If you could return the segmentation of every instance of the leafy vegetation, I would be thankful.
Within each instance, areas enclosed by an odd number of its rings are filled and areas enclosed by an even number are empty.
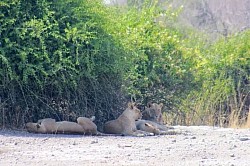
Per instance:
[[[41,118],[50,117],[60,120],[74,120],[79,116],[96,116],[98,128],[105,122],[118,116],[128,100],[133,100],[143,106],[149,101],[165,103],[165,119],[168,123],[179,124],[240,125],[246,123],[250,103],[249,90],[249,66],[250,62],[249,55],[250,46],[249,39],[250,35],[249,30],[212,43],[207,43],[205,39],[192,30],[188,31],[174,27],[173,23],[181,10],[173,10],[169,5],[167,10],[160,9],[158,1],[148,1],[137,3],[140,1],[131,1],[128,6],[108,6],[97,0],[65,0],[49,1],[45,0],[37,1],[11,0],[13,1],[2,0],[0,4],[0,65],[0,114],[0,126],[22,127],[26,121],[34,121]]]
[[[120,63],[123,54],[123,49],[116,45],[112,37],[105,32],[101,26],[105,20],[100,13],[92,12],[92,6],[98,2],[66,1],[57,1],[51,2],[43,0],[38,2],[17,0],[18,1],[6,2],[1,3],[1,72],[1,109],[4,115],[1,121],[5,124],[14,124],[18,126],[22,125],[25,121],[48,117],[53,117],[59,120],[73,120],[80,115],[84,116],[90,113],[98,117],[113,111],[111,109],[116,107],[122,97],[120,94],[120,90],[123,67]]]
[[[226,39],[222,39],[212,45],[207,51],[203,51],[203,56],[199,63],[197,63],[197,75],[196,77],[200,79],[201,85],[201,89],[190,94],[190,98],[188,100],[189,104],[188,109],[200,116],[199,118],[200,122],[211,125],[230,126],[237,126],[242,125],[246,122],[249,111],[249,104],[250,98],[249,94],[250,90],[249,84],[250,74],[250,70],[249,66],[250,62],[250,58],[249,54],[250,42],[249,40],[250,30],[243,33],[236,34]],[[191,100],[193,104],[190,106]]]

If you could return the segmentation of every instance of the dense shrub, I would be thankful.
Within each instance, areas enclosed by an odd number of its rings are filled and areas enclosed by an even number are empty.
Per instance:
[[[193,63],[191,59],[187,55],[191,53],[193,50],[182,46],[185,42],[183,39],[184,37],[181,32],[171,26],[171,24],[175,19],[179,11],[172,10],[169,6],[167,10],[160,7],[158,1],[147,1],[137,4],[138,0],[136,4],[131,2],[129,7],[118,11],[114,14],[118,16],[116,21],[119,31],[110,30],[113,36],[118,39],[126,51],[130,53],[126,59],[130,65],[130,69],[124,74],[125,80],[124,87],[125,93],[143,105],[146,105],[148,101],[155,102],[163,102],[167,109],[174,109],[191,89],[193,88],[193,72],[190,70]]]
[[[107,120],[116,118],[123,109],[127,101],[132,100],[143,106],[150,101],[165,104],[164,114],[167,121],[172,124],[198,124],[225,125],[239,125],[245,123],[249,110],[249,76],[250,70],[249,47],[249,31],[242,33],[211,43],[194,30],[184,29],[176,27],[175,20],[181,10],[174,10],[167,4],[162,9],[162,4],[155,0],[139,1],[129,1],[128,6],[113,6],[106,5],[100,0],[56,0],[49,1],[45,0],[35,1],[14,0],[10,1],[4,0],[0,2],[0,98],[0,125],[22,127],[26,121],[34,121],[41,118],[50,117],[60,120],[74,120],[79,116],[96,116],[98,128]]]
[[[199,123],[224,126],[237,126],[242,125],[246,122],[249,111],[250,91],[249,83],[250,75],[250,59],[249,54],[250,43],[249,39],[250,35],[249,31],[247,31],[242,33],[236,34],[226,39],[222,39],[216,42],[209,48],[205,51],[202,51],[203,56],[197,64],[197,73],[196,77],[202,83],[201,88],[188,95],[190,96],[184,103],[183,109],[190,113],[192,117],[191,119],[192,123]]]
[[[17,0],[9,2],[5,1],[1,3],[1,28],[0,32],[1,36],[0,68],[1,100],[1,111],[3,115],[0,120],[3,125],[14,125],[18,126],[23,125],[25,121],[35,120],[46,117],[52,117],[58,120],[74,120],[78,116],[85,116],[96,115],[101,121],[110,116],[109,112],[119,112],[122,98],[120,90],[123,68],[121,58],[124,54],[122,49],[119,45],[115,43],[111,36],[104,31],[102,27],[102,22],[108,22],[105,18],[101,11],[98,13],[92,10],[99,7],[100,11],[104,8],[101,4],[95,1],[53,1],[51,2],[43,0],[38,2]]]

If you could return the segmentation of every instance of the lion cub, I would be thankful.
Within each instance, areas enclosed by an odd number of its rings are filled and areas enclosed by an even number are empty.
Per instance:
[[[134,104],[129,102],[127,108],[117,119],[109,121],[104,124],[104,133],[109,134],[118,134],[134,136],[141,136],[152,135],[152,133],[144,132],[146,131],[141,131],[136,129],[135,121],[141,118],[142,116],[141,112],[140,111]]]
[[[136,128],[139,130],[145,131],[151,133],[153,133],[155,135],[160,135],[161,131],[157,128],[149,123],[146,122],[142,120],[138,120],[140,121],[136,121]]]
[[[163,104],[149,103],[147,108],[142,113],[142,119],[144,120],[140,120],[136,121],[136,126],[138,130],[141,130],[149,132],[154,131],[152,132],[156,135],[170,134],[173,132],[168,129],[173,129],[173,127],[170,127],[163,124],[162,112],[161,111]]]
[[[142,119],[149,120],[160,124],[164,124],[162,116],[162,109],[163,105],[161,102],[160,104],[154,103],[148,103],[147,107],[142,113]]]
[[[82,126],[74,122],[64,121],[56,122],[55,119],[50,118],[46,118],[46,119],[37,120],[39,121],[36,123],[30,123],[30,122],[26,124],[26,129],[27,127],[28,132],[41,133],[46,134],[44,133],[50,134],[54,133],[55,134],[84,134],[85,132]]]
[[[82,126],[85,132],[85,135],[97,135],[97,133],[98,133],[96,124],[93,121],[95,120],[95,116],[90,117],[92,118],[80,117],[77,118],[77,123],[81,126]]]
[[[83,117],[79,117],[77,120],[78,123],[66,121],[62,121],[56,122],[55,119],[49,118],[38,120],[38,122],[36,123],[27,123],[26,126],[28,132],[38,133],[57,134],[77,134],[92,135],[96,135],[97,133],[97,127],[93,122],[93,118],[91,119]]]
[[[170,130],[175,128],[167,126],[166,125],[162,125],[152,121],[146,120],[139,120],[137,121],[136,122],[136,126],[138,130],[140,130],[152,133],[155,135],[173,135],[178,133],[173,130]]]

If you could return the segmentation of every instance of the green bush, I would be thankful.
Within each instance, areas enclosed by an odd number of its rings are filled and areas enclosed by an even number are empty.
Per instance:
[[[244,123],[249,110],[249,63],[249,40],[250,35],[249,31],[235,35],[226,39],[222,39],[212,44],[193,30],[178,28],[174,23],[181,10],[173,10],[169,5],[165,10],[159,1],[130,1],[127,6],[107,6],[100,0],[68,0],[46,1],[2,0],[0,6],[0,105],[0,125],[22,127],[26,121],[35,121],[41,118],[51,117],[60,120],[74,120],[79,116],[96,116],[98,128],[107,120],[116,118],[120,114],[128,100],[133,100],[142,105],[146,105],[149,101],[158,103],[162,102],[165,106],[165,117],[170,116],[169,124],[196,124],[231,125]]]
[[[171,26],[171,25],[179,11],[160,9],[158,1],[146,1],[143,3],[133,3],[131,2],[129,7],[123,10],[119,10],[114,14],[117,16],[116,27],[119,31],[112,29],[110,31],[114,37],[121,43],[124,49],[129,53],[127,57],[125,57],[130,67],[124,76],[125,81],[123,85],[125,93],[138,102],[144,105],[149,101],[156,102],[163,102],[167,109],[173,109],[179,104],[181,100],[192,88],[193,78],[191,69],[192,61],[187,55],[194,50],[186,48],[182,46],[185,41],[183,39],[183,34],[179,31]]]
[[[250,44],[249,37],[250,33],[248,31],[231,36],[226,39],[222,39],[215,43],[207,50],[202,52],[203,56],[197,64],[198,71],[196,77],[202,84],[200,89],[191,93],[189,98],[184,103],[186,103],[184,107],[188,111],[193,115],[196,114],[201,123],[205,124],[225,126],[238,126],[243,124],[246,120],[249,109],[249,104],[250,98],[249,94],[250,90],[249,86],[250,72],[250,67],[249,69],[250,61],[249,53]]]
[[[5,115],[0,120],[3,125],[20,126],[29,121],[33,121],[40,118],[51,117],[60,120],[75,120],[77,116],[87,116],[96,115],[98,120],[97,124],[101,123],[110,116],[118,113],[121,109],[122,96],[120,90],[122,80],[123,64],[122,58],[124,51],[104,29],[102,23],[110,21],[105,18],[105,7],[97,1],[54,1],[50,2],[45,0],[37,2],[29,1],[17,0],[12,2],[5,1],[1,2],[1,19],[0,40],[1,46],[0,50],[1,64],[0,72],[1,100],[0,110]]]

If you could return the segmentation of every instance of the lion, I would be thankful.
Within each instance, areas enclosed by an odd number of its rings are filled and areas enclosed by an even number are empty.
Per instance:
[[[81,126],[82,126],[85,132],[85,135],[97,135],[97,133],[98,133],[96,124],[93,121],[95,120],[95,116],[92,116],[92,118],[80,117],[77,118],[77,123]]]
[[[66,121],[62,121],[56,122],[55,119],[49,118],[47,118],[39,120],[38,121],[37,123],[32,123],[30,122],[26,124],[27,131],[30,132],[36,133],[51,134],[83,134],[85,135],[94,134],[92,135],[96,134],[96,126],[90,119],[82,117],[79,117],[78,120],[79,124],[74,122]]]
[[[142,115],[140,111],[133,103],[129,102],[128,105],[128,106],[125,110],[117,119],[109,121],[105,123],[103,129],[104,129],[104,133],[109,134],[120,134],[126,136],[142,136],[151,135],[153,134],[145,131],[137,130],[135,123],[136,120],[141,119]]]
[[[149,120],[160,124],[164,124],[162,116],[162,109],[163,105],[162,103],[158,104],[154,103],[148,103],[148,105],[146,109],[142,112],[142,119],[147,120]]]
[[[25,125],[28,132],[37,133],[44,133],[42,134],[49,133],[54,133],[56,130],[56,123],[55,119],[50,118],[46,118],[46,119],[37,120],[39,121],[36,123],[29,122]]]
[[[155,122],[147,120],[138,120],[134,123],[136,123],[136,126],[137,130],[140,130],[152,133],[155,135],[170,135],[175,134],[175,131],[174,131],[170,129],[174,129],[173,127],[169,127],[161,124],[159,124]]]
[[[136,122],[136,126],[137,130],[140,130],[145,131],[151,133],[153,133],[155,135],[159,135],[160,134],[160,130],[158,129],[154,126],[149,123],[143,123],[139,121],[141,120],[137,121]]]
[[[162,116],[162,109],[163,105],[162,103],[158,104],[154,103],[148,103],[148,105],[146,109],[142,112],[142,119],[144,120],[140,120],[136,121],[136,126],[138,130],[149,131],[147,130],[152,130],[152,129],[157,132],[152,132],[155,134],[167,134],[170,129],[174,129],[175,128],[164,125],[163,119]],[[158,128],[159,132],[157,130]]]

